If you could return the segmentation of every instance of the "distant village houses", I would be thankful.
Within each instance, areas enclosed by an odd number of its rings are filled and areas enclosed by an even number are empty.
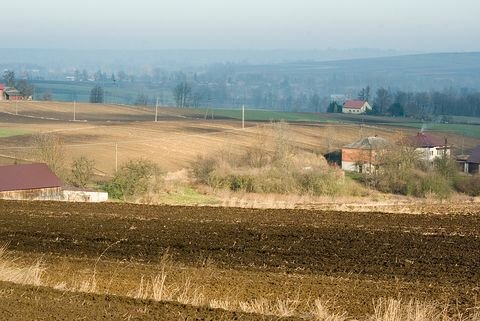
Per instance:
[[[343,107],[343,113],[350,114],[363,114],[369,111],[373,109],[367,101],[357,100],[348,100],[344,102]]]

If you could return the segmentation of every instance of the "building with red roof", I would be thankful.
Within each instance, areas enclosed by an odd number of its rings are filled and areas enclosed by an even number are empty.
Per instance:
[[[350,114],[363,114],[372,109],[372,108],[367,101],[357,100],[348,100],[344,102],[343,107],[343,113]]]
[[[418,132],[415,136],[411,136],[407,137],[400,141],[400,145],[409,146],[415,149],[421,159],[430,163],[433,163],[434,160],[445,156],[450,157],[451,153],[451,146],[448,145],[446,138],[441,138],[427,134],[423,132]]]
[[[18,164],[14,165],[0,166],[0,199],[27,200],[58,200],[62,199],[62,191],[63,183],[51,170],[46,164],[40,163],[35,164]]]

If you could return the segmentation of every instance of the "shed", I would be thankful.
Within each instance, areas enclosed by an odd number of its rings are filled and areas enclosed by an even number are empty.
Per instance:
[[[21,164],[4,166],[0,166],[0,199],[27,200],[62,200],[62,189],[63,183],[51,170],[46,164],[40,163],[35,164]]]
[[[479,172],[480,158],[480,145],[479,145],[473,149],[468,158],[466,164],[467,162],[467,172],[471,174],[478,174]]]

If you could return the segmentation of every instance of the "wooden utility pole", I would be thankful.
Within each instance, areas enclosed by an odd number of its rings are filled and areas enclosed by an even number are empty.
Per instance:
[[[245,106],[243,103],[242,108],[242,129],[246,128],[245,127]]]
[[[74,105],[73,108],[74,106],[73,110],[74,108],[73,115],[73,121],[76,121],[76,101],[74,101]]]
[[[155,122],[159,121],[158,120],[158,97],[156,99],[155,114]]]

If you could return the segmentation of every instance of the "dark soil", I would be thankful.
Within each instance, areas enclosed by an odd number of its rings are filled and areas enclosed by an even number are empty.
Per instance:
[[[175,260],[188,265],[195,265],[208,259],[220,268],[250,271],[265,271],[311,275],[324,275],[361,280],[361,287],[350,287],[344,282],[331,292],[341,289],[337,294],[339,299],[349,300],[352,315],[365,313],[375,297],[396,296],[400,293],[418,293],[421,298],[442,298],[462,310],[474,306],[480,297],[480,212],[466,215],[427,215],[331,212],[308,210],[260,210],[228,208],[152,206],[107,203],[103,204],[73,204],[69,203],[0,201],[0,242],[9,242],[9,249],[26,253],[94,259],[99,257],[107,248],[104,259],[157,263],[167,249]]]
[[[120,242],[108,250],[109,257],[139,261],[156,261],[168,249],[175,259],[188,264],[207,258],[213,259],[216,264],[227,267],[290,271],[331,275],[354,273],[372,278],[394,278],[476,284],[480,283],[480,215],[408,215],[372,213],[351,213],[298,210],[258,210],[225,208],[152,206],[115,204],[80,204],[28,202],[4,202],[0,203],[0,242],[9,242],[11,250],[29,252],[87,257],[98,257],[110,244]]]

